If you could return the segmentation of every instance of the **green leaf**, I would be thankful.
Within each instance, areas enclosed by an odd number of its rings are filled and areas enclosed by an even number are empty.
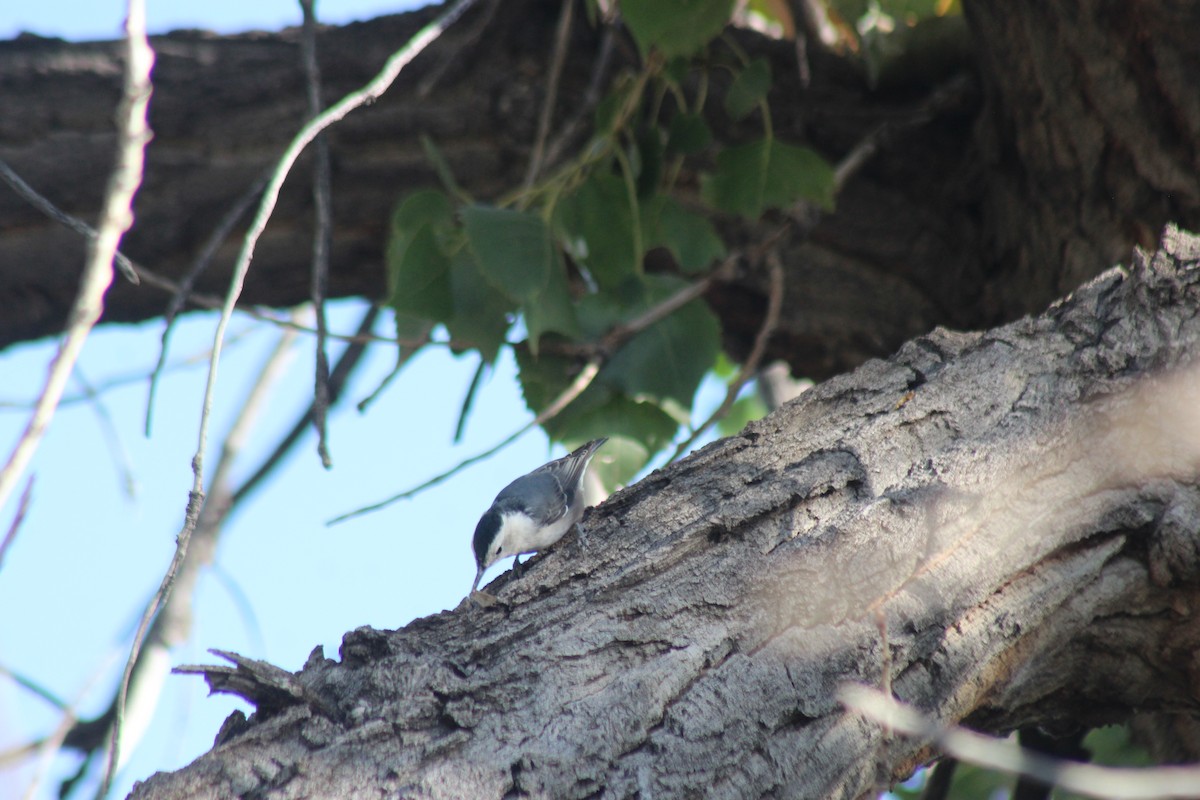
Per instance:
[[[610,493],[628,484],[646,464],[656,451],[650,451],[642,444],[634,440],[619,436],[611,436],[592,463],[592,469],[602,484]]]
[[[826,211],[832,211],[834,207],[834,170],[821,156],[811,149],[775,141],[773,143],[766,191],[763,198],[767,204],[781,209],[800,199],[810,201]]]
[[[732,119],[739,120],[745,117],[765,100],[771,83],[770,64],[763,58],[756,58],[737,74],[725,97],[725,109]]]
[[[415,192],[398,204],[392,215],[390,235],[387,245],[386,256],[388,267],[388,297],[394,297],[397,291],[400,267],[406,250],[419,230],[427,226],[441,238],[454,228],[453,209],[449,199],[443,192],[428,189]]]
[[[715,361],[719,350],[719,324],[709,308],[702,301],[694,300],[645,329],[623,345],[602,369],[596,380],[638,399],[648,397],[663,403],[672,399],[687,407],[691,406],[694,394],[702,377]],[[633,302],[620,302],[611,292],[609,297],[589,296],[580,303],[581,323],[586,331],[604,321],[604,329],[647,310],[686,287],[687,283],[673,276],[648,275],[640,285],[641,290]]]
[[[687,210],[675,200],[669,197],[663,198],[653,223],[645,225],[649,230],[649,246],[662,246],[669,250],[682,271],[686,273],[695,273],[705,271],[712,262],[725,256],[726,250],[722,241],[707,218]]]
[[[411,193],[397,207],[392,216],[392,227],[393,233],[413,232],[424,225],[430,225],[440,231],[450,229],[454,223],[454,211],[450,200],[444,192],[433,189],[424,189]]]
[[[530,349],[535,357],[538,352],[538,345],[541,335],[550,332],[556,332],[573,339],[578,338],[581,333],[566,278],[565,269],[556,251],[554,263],[550,271],[546,286],[522,306],[527,330]]]
[[[546,288],[550,275],[557,263],[557,253],[542,217],[532,213],[476,205],[465,208],[462,214],[469,244],[485,277],[494,286],[515,301],[524,303],[533,300]]]
[[[702,181],[702,194],[707,202],[718,209],[753,219],[759,217],[766,208],[786,208],[803,199],[814,203],[827,210],[833,207],[834,178],[832,168],[812,150],[768,139],[764,139],[726,149],[717,155],[716,171]]]
[[[577,376],[582,363],[575,359],[545,354],[539,356],[523,345],[512,348],[518,367],[518,376],[527,408],[535,414],[540,413],[566,390]],[[612,390],[594,381],[584,392],[544,426],[551,438],[561,441],[569,436],[570,427],[575,419],[607,403],[613,395]]]
[[[710,145],[712,138],[711,128],[699,114],[679,113],[672,118],[669,128],[666,149],[667,154],[692,155],[700,152]]]
[[[509,314],[515,310],[515,305],[485,279],[473,255],[465,248],[461,248],[451,260],[450,273],[453,314],[446,321],[446,326],[457,352],[462,352],[461,344],[478,349],[485,363],[492,363],[504,341],[510,322]]]
[[[575,193],[558,203],[556,221],[565,239],[565,248],[577,262],[584,266],[602,288],[610,288],[618,285],[631,275],[640,271],[641,259],[635,244],[633,216],[626,185],[620,177],[608,174],[592,174]]]
[[[735,0],[621,0],[621,15],[645,55],[655,48],[668,58],[692,55],[721,33],[731,16]]]
[[[398,312],[393,314],[393,326],[396,340],[403,343],[396,348],[397,356],[397,369],[419,348],[411,346],[411,343],[420,342],[425,339],[434,326],[434,322],[417,316]]]
[[[428,319],[442,321],[450,317],[453,312],[453,302],[449,271],[450,262],[441,251],[431,225],[425,225],[418,229],[404,247],[389,248],[389,271],[393,278],[394,289],[389,303],[398,313],[411,314]],[[397,261],[394,255],[396,251],[401,252]]]
[[[678,432],[679,424],[658,405],[648,400],[636,400],[626,395],[612,393],[604,403],[597,403],[574,417],[557,438],[566,443],[577,440],[580,444],[600,436],[620,437],[640,444],[647,454],[652,454],[666,446]],[[635,470],[644,465],[644,460]]]

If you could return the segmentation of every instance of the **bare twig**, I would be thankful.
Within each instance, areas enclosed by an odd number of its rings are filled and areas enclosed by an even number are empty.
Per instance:
[[[82,220],[61,210],[46,198],[31,187],[4,161],[0,159],[0,179],[10,186],[16,193],[45,215],[69,228],[89,240],[95,240],[98,234],[96,230]],[[115,263],[125,278],[135,285],[139,284],[140,280],[134,265],[124,254],[117,250],[114,256]]]
[[[132,223],[132,200],[141,181],[145,147],[151,136],[145,117],[151,90],[149,75],[154,57],[143,31],[138,31],[144,12],[140,0],[130,0],[125,83],[119,114],[118,151],[114,170],[109,182],[99,228],[91,243],[79,290],[68,319],[67,332],[51,364],[39,402],[0,475],[0,507],[3,507],[37,448],[49,424],[83,344],[102,312],[104,295],[113,279],[113,262],[120,238]]]
[[[372,102],[384,93],[408,63],[437,38],[473,4],[475,0],[460,0],[419,31],[406,45],[391,56],[377,75],[363,87],[349,94],[303,126],[280,158],[272,177],[266,188],[257,213],[248,232],[234,268],[230,287],[215,331],[213,352],[201,418],[199,444],[194,461],[197,465],[197,484],[194,491],[200,491],[200,473],[207,440],[207,433],[225,329],[243,285],[258,240],[272,214],[284,181],[301,152],[320,132],[360,106]]]
[[[735,260],[731,258],[721,265],[717,270],[687,286],[631,320],[615,327],[601,340],[599,347],[602,351],[611,353],[631,338],[704,294],[714,282],[720,279],[728,272]]]
[[[315,335],[317,331],[313,327],[296,323],[290,320],[263,311],[252,306],[236,305],[238,311],[253,319],[279,327],[292,329],[304,333]],[[146,285],[171,292],[177,292],[181,285],[140,265],[135,265]],[[413,347],[428,344],[451,346],[454,342],[441,340],[429,341],[424,339],[399,340],[395,337],[379,336],[367,336],[368,341],[397,344]],[[187,300],[199,307],[215,310],[223,308],[225,300],[217,296],[200,293],[190,293]],[[362,337],[328,332],[329,339],[351,343],[363,341]]]
[[[127,716],[148,719],[157,704],[161,683],[147,678],[168,668],[166,653],[186,637],[190,621],[191,591],[200,568],[210,560],[223,523],[233,507],[227,486],[229,473],[270,392],[294,351],[296,332],[285,330],[260,370],[259,375],[222,445],[222,450],[211,480],[212,490],[203,504],[189,503],[187,523],[166,576],[143,614],[125,673],[107,712],[99,718],[81,723],[66,741],[87,752],[98,746],[102,738],[109,738],[111,758],[113,740],[126,738],[121,729]],[[108,730],[104,737],[89,736],[86,729]]]
[[[76,369],[73,376],[80,387],[84,398],[90,405],[97,418],[101,432],[108,445],[120,477],[126,497],[133,499],[137,493],[137,484],[131,459],[118,430],[107,407],[93,385],[87,380],[80,369]]]
[[[834,175],[835,193],[841,190],[847,181],[862,168],[873,155],[900,133],[924,125],[951,105],[960,101],[973,86],[973,79],[964,73],[951,78],[936,88],[914,112],[906,118],[883,123],[868,134],[835,166]]]
[[[240,487],[232,492],[231,503],[237,504],[252,492],[282,460],[309,427],[311,423],[311,407],[293,426],[272,452]],[[331,373],[329,384],[331,405],[336,404],[342,395],[350,375],[361,360],[370,339],[364,336],[362,340],[348,345],[339,358]],[[373,327],[380,311],[378,305],[370,305],[359,324],[359,331],[365,333]]]
[[[429,70],[427,74],[419,83],[417,89],[417,96],[423,99],[428,97],[447,72],[450,66],[460,59],[456,53],[467,51],[475,45],[482,37],[494,18],[503,0],[489,0],[473,26],[463,35],[462,40],[454,53],[449,53],[444,56],[439,64]]]
[[[326,525],[334,525],[365,514],[379,510],[399,501],[410,498],[449,479],[464,469],[495,454],[535,427],[552,419],[584,391],[596,377],[603,360],[597,356],[586,364],[574,381],[549,405],[532,420],[488,449],[461,461],[453,467],[412,488],[399,493],[377,503],[354,510],[328,520]]]
[[[314,232],[310,287],[310,297],[315,313],[316,326],[314,396],[311,412],[312,423],[318,434],[317,450],[323,466],[327,469],[332,467],[327,438],[327,414],[329,402],[329,371],[325,306],[332,232],[331,170],[328,141],[324,134],[319,134],[314,142],[315,152],[313,191],[316,223]],[[310,116],[317,117],[323,108],[320,87],[321,76],[316,53],[316,33],[315,0],[300,0],[303,16],[301,49],[307,89],[307,98]]]
[[[604,78],[613,53],[614,41],[614,25],[605,25],[603,36],[590,81],[582,103],[552,143],[547,147],[543,163],[548,164],[557,163],[564,149],[573,139],[600,99]]]
[[[429,337],[433,327],[433,323],[423,324],[423,333],[421,338],[412,342],[396,342],[399,346],[396,362],[391,371],[383,378],[375,389],[363,399],[357,403],[357,411],[364,412],[379,397],[400,373],[409,360],[421,347],[431,342]]]
[[[27,512],[32,495],[34,477],[32,474],[28,480],[20,498],[16,512],[3,540],[0,544],[0,567],[2,567],[7,551],[13,542]]]
[[[545,97],[539,119],[534,145],[523,184],[524,189],[531,187],[537,179],[542,168],[546,144],[557,100],[559,84],[563,70],[573,16],[574,0],[562,0],[560,14],[555,39],[555,47],[549,72]]]
[[[1108,800],[1148,800],[1152,798],[1194,798],[1200,782],[1200,766],[1174,766],[1139,768],[1117,768],[1061,760],[959,727],[940,725],[917,711],[875,690],[863,686],[847,685],[840,690],[839,699],[847,708],[898,732],[929,742],[939,750],[959,760],[1012,774],[1027,776],[1070,792]]]
[[[271,393],[287,369],[295,354],[296,332],[284,330],[258,372],[258,377],[242,405],[235,421],[223,441],[221,453],[210,482],[211,490],[210,495],[215,496],[216,492],[232,495],[227,489],[230,473],[238,456],[242,452],[246,439],[256,424]],[[209,518],[209,509],[205,508],[206,523],[219,525],[219,521]]]
[[[69,704],[50,690],[25,675],[15,672],[0,664],[0,675],[10,680],[40,698],[59,711],[65,711],[69,709]]]
[[[107,658],[91,675],[72,703],[63,705],[59,702],[63,715],[52,733],[32,745],[32,749],[38,751],[39,755],[37,766],[23,796],[24,800],[31,800],[38,796],[41,783],[49,772],[54,759],[78,721],[78,708],[97,682],[106,674],[112,665],[113,658]],[[44,699],[51,699],[43,694]]]
[[[766,256],[769,269],[769,285],[768,308],[751,350],[734,381],[729,384],[726,395],[720,406],[678,446],[670,460],[674,461],[686,453],[700,436],[716,422],[727,415],[735,402],[741,390],[758,368],[770,339],[778,325],[781,312],[784,290],[784,272],[776,251],[772,251]]]
[[[87,274],[99,272],[97,301],[83,335],[89,330],[99,315],[101,298],[111,279],[111,270],[108,266],[115,253],[121,233],[132,224],[132,198],[141,179],[145,147],[151,135],[147,123],[147,111],[152,85],[149,77],[155,56],[146,36],[144,0],[128,0],[126,23],[126,63],[125,87],[119,116],[122,144],[114,173],[110,181],[109,196],[99,233],[93,245],[93,256],[85,274],[85,286],[88,282]],[[108,791],[119,757],[119,731],[128,679],[136,659],[137,639],[127,663],[117,704],[108,760],[98,795],[103,797]],[[0,491],[0,506],[3,495]]]
[[[144,426],[145,435],[150,436],[152,423],[152,412],[157,391],[158,381],[169,351],[169,340],[178,314],[190,299],[200,305],[205,305],[191,293],[195,283],[211,263],[220,247],[232,232],[234,228],[262,191],[267,179],[264,175],[255,181],[247,191],[243,193],[222,218],[189,270],[177,284],[170,284],[173,295],[163,315],[164,323],[158,360],[150,377]],[[171,283],[162,278],[161,284],[155,274],[153,280],[147,277],[147,283],[158,288],[169,288],[162,283]],[[211,307],[220,308],[223,301],[218,298],[211,298]],[[148,271],[142,267],[137,267],[141,275],[147,276]]]

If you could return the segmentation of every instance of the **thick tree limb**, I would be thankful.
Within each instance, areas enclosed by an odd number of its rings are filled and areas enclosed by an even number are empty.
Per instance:
[[[532,562],[524,578],[499,577],[490,589],[503,603],[485,611],[461,606],[390,633],[364,628],[346,634],[338,662],[314,655],[293,680],[337,714],[309,701],[275,702],[229,730],[216,749],[177,773],[156,775],[134,791],[139,800],[228,796],[583,797],[855,797],[901,777],[936,755],[928,741],[888,735],[840,707],[835,692],[844,680],[886,687],[941,725],[959,722],[990,733],[1026,726],[1091,726],[1163,710],[1197,713],[1194,659],[1200,636],[1195,609],[1200,583],[1200,418],[1194,400],[1200,393],[1200,239],[1170,230],[1159,254],[1107,272],[1040,316],[983,333],[936,332],[908,343],[896,355],[815,387],[764,420],[616,494],[588,516],[589,550],[571,540]]]
[[[767,57],[774,80],[770,98],[775,132],[786,141],[809,144],[835,164],[867,142],[880,145],[810,234],[785,242],[780,254],[789,275],[784,312],[766,362],[783,357],[798,375],[827,378],[937,325],[984,328],[1038,309],[1126,254],[1133,243],[1148,245],[1168,220],[1200,229],[1200,108],[1192,101],[1200,57],[1192,32],[1200,28],[1200,4],[1185,0],[1129,5],[1086,0],[1049,0],[1032,5],[972,0],[949,34],[931,43],[914,37],[904,63],[885,65],[880,86],[871,86],[854,56],[822,50],[817,36],[807,36],[806,83],[798,75],[795,46],[745,34],[739,42],[750,55]],[[389,215],[402,192],[438,183],[418,141],[423,134],[435,141],[460,184],[477,199],[493,198],[520,184],[535,141],[561,8],[561,0],[506,0],[482,33],[472,30],[485,11],[420,57],[388,97],[329,131],[335,192],[329,295],[383,296],[382,256]],[[126,241],[130,257],[170,278],[180,279],[226,211],[274,159],[306,116],[298,31],[226,37],[187,32],[159,38],[152,144],[135,227]],[[111,151],[110,110],[117,92],[117,47],[26,39],[0,44],[7,115],[0,122],[0,157],[62,209],[93,219]],[[83,245],[12,193],[0,193],[0,346],[58,331],[77,283]],[[285,191],[247,280],[245,301],[287,307],[306,299],[310,199],[302,171]],[[436,9],[322,31],[319,40],[325,96],[338,98],[363,80]],[[561,75],[553,141],[589,93],[599,61],[608,80],[636,57],[625,34],[606,34],[575,13]],[[750,351],[769,291],[766,273],[750,273],[710,294],[735,357]],[[107,321],[138,320],[159,315],[169,300],[153,288],[118,285],[108,298]],[[228,244],[197,289],[208,294],[226,286],[235,250]],[[762,134],[756,121],[737,128],[714,116],[720,141],[737,143]],[[754,226],[727,219],[721,227],[734,249],[758,237]],[[935,92],[949,83],[966,87],[949,98]],[[712,105],[718,109],[725,86],[713,81]],[[419,88],[436,71],[437,88],[426,96]],[[896,133],[881,142],[871,138],[882,129]],[[695,173],[684,174],[681,186],[695,186]]]

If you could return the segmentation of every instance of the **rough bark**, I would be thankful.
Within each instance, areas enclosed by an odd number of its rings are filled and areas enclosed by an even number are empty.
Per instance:
[[[1200,63],[1192,32],[1200,28],[1200,6],[1187,0],[1131,3],[1073,0],[1018,4],[976,0],[966,4],[968,23],[931,42],[913,42],[906,61],[888,67],[874,89],[853,56],[826,51],[809,35],[803,83],[794,46],[745,35],[742,46],[771,60],[773,120],[781,138],[812,145],[836,162],[885,124],[896,126],[870,163],[843,188],[836,212],[782,245],[789,278],[785,314],[768,356],[788,359],[797,374],[826,378],[938,325],[983,328],[1037,309],[1126,254],[1134,243],[1149,245],[1166,221],[1200,229],[1200,109],[1193,90]],[[381,294],[383,240],[392,203],[405,191],[437,182],[418,142],[423,133],[434,138],[464,188],[484,200],[518,184],[529,157],[559,5],[558,0],[507,0],[484,29],[485,4],[417,60],[393,90],[373,107],[353,114],[332,131],[335,224],[330,295]],[[289,32],[221,38],[191,31],[160,38],[147,183],[138,197],[138,221],[124,248],[136,259],[170,278],[182,276],[229,207],[279,153],[305,114],[297,34]],[[85,218],[93,218],[111,155],[111,116],[119,79],[115,46],[28,39],[0,44],[5,113],[0,121],[0,156],[58,204]],[[82,244],[4,190],[0,193],[0,346],[58,331],[75,289]],[[246,302],[288,306],[305,298],[311,209],[304,168],[291,180],[247,280]],[[324,31],[319,43],[326,97],[335,98],[364,81],[431,12],[425,11]],[[710,294],[736,356],[759,328],[766,281],[752,270]],[[572,34],[556,121],[560,124],[576,112],[595,63],[600,35],[579,14]],[[169,300],[159,289],[120,284],[109,294],[107,320],[143,320],[160,314]],[[227,241],[200,288],[221,292],[238,242]],[[929,94],[967,75],[964,88],[928,114]],[[728,219],[723,227],[734,244],[755,240],[758,229]],[[746,126],[720,125],[720,137],[731,142],[760,131],[753,120]],[[619,36],[612,70],[631,62],[634,50]]]
[[[249,721],[231,718],[215,749],[178,773],[156,775],[134,790],[138,799],[242,797],[856,797],[908,774],[935,754],[921,741],[893,737],[839,707],[834,691],[843,680],[882,685],[939,719],[998,733],[1033,724],[1060,731],[1160,713],[1196,715],[1200,585],[1200,422],[1194,402],[1200,390],[1200,239],[1169,230],[1161,252],[1105,273],[1041,315],[979,334],[939,330],[906,344],[896,355],[821,384],[769,417],[630,487],[588,514],[586,547],[572,538],[533,561],[522,579],[501,576],[490,588],[503,602],[483,610],[466,605],[389,632],[362,628],[346,635],[338,662],[316,653],[295,677],[243,662],[232,675],[211,669],[213,684],[255,699],[259,709]],[[1200,755],[1200,742],[1174,739],[1175,754]]]

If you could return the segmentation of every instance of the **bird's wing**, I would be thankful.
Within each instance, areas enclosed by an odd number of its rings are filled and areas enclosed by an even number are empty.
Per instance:
[[[558,473],[542,468],[515,480],[502,490],[496,498],[496,505],[501,506],[519,505],[523,511],[535,520],[544,525],[552,523],[563,517],[567,512],[573,495],[561,482]]]
[[[601,438],[589,442],[563,457],[547,464],[535,470],[535,474],[545,471],[554,475],[567,496],[568,505],[573,501],[575,492],[580,485],[583,474],[596,450],[607,441],[607,438]]]

